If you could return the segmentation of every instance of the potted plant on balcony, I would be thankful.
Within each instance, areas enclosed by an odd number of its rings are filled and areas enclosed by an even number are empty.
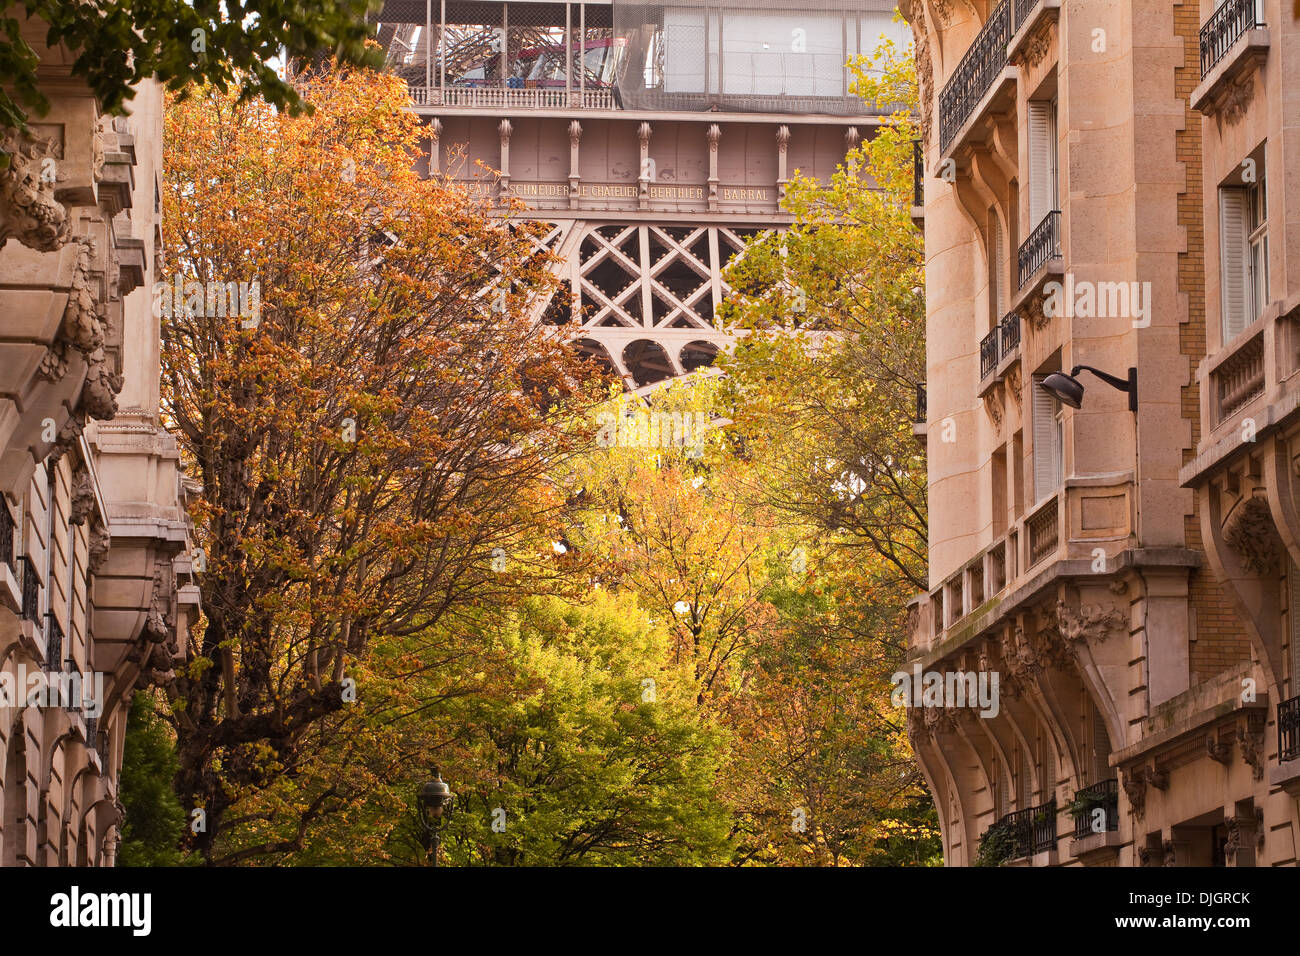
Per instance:
[[[981,838],[978,851],[973,866],[997,867],[1016,856],[1021,842],[1017,829],[1010,821],[1001,820],[990,825]]]
[[[1075,824],[1077,829],[1081,820],[1092,820],[1093,811],[1099,808],[1109,814],[1114,804],[1114,795],[1093,790],[1076,791],[1072,800],[1063,807],[1061,812],[1070,814]]]

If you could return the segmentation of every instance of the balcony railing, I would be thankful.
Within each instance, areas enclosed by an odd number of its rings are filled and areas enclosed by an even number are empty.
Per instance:
[[[1055,849],[1057,844],[1057,805],[1054,797],[1045,804],[1017,811],[1004,815],[999,822],[1006,824],[1010,827],[1016,838],[1016,850],[1012,858],[1027,856],[1050,849]]]
[[[1001,358],[1005,359],[1020,345],[1021,329],[1020,317],[1017,312],[1013,311],[1003,317],[999,326],[999,334],[1001,345]]]
[[[46,639],[46,671],[56,672],[62,669],[63,640],[64,635],[61,627],[52,611],[47,611],[45,635]]]
[[[1278,763],[1300,759],[1300,695],[1279,703],[1277,709],[1277,719],[1279,750]]]
[[[0,561],[9,567],[11,571],[15,571],[14,552],[15,525],[11,514],[6,503],[0,500]]]
[[[913,169],[914,181],[913,206],[922,207],[924,203],[924,192],[923,188],[924,172],[924,157],[921,140],[915,138],[912,142],[913,146]]]
[[[1059,544],[1059,521],[1057,500],[1055,496],[1026,521],[1028,537],[1028,565],[1032,567],[1056,552]]]
[[[1247,31],[1264,25],[1258,7],[1259,0],[1226,0],[1204,24],[1200,32],[1200,49],[1201,77],[1206,76],[1223,58],[1233,46]]]
[[[613,90],[608,88],[581,90],[572,90],[545,88],[517,88],[505,86],[465,87],[448,86],[443,88],[419,86],[410,86],[409,91],[415,106],[439,106],[472,108],[551,109],[579,108],[589,110],[613,110],[616,106]]]
[[[1119,824],[1118,799],[1118,780],[1108,779],[1077,791],[1075,795],[1074,830],[1075,839],[1082,839],[1100,831],[1094,829],[1094,811],[1101,808],[1104,812],[1104,831],[1117,831]]]
[[[960,130],[1007,64],[1007,46],[1012,34],[1012,11],[1011,0],[1003,0],[990,16],[959,64],[940,95],[940,128],[941,150],[947,150]]]
[[[91,716],[85,716],[85,724],[86,744],[89,749],[93,750],[100,759],[102,766],[103,760],[103,750],[101,746],[97,724],[97,717]]]
[[[31,558],[23,556],[18,558],[21,577],[22,601],[21,618],[36,624],[40,624],[40,591],[41,587],[37,571]]]
[[[1217,407],[1216,424],[1231,417],[1265,391],[1265,350],[1263,333],[1259,333],[1248,343],[1240,348],[1213,371],[1212,378],[1216,389]]]
[[[999,359],[998,327],[996,325],[980,342],[980,354],[981,380],[991,375],[997,366]]]
[[[1018,260],[1019,285],[1022,289],[1029,280],[1049,259],[1060,255],[1060,210],[1052,210],[1034,229],[1024,243],[1019,247]]]
[[[1019,30],[1042,0],[1015,0],[1014,7],[1014,21],[1015,29]]]
[[[916,390],[916,399],[915,424],[925,424],[927,421],[927,400],[926,383],[919,383],[915,386]]]

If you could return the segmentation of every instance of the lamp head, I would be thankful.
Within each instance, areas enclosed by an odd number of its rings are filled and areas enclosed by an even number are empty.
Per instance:
[[[1075,378],[1062,372],[1054,372],[1045,377],[1038,385],[1054,396],[1063,404],[1073,408],[1080,408],[1085,387]]]

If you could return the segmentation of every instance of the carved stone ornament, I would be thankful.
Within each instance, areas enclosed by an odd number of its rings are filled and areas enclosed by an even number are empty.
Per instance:
[[[1242,566],[1250,572],[1264,577],[1279,571],[1284,548],[1273,522],[1268,504],[1262,497],[1252,497],[1241,502],[1229,515],[1223,527],[1223,541],[1239,556]]]
[[[1225,123],[1231,126],[1237,124],[1244,116],[1253,100],[1255,83],[1254,70],[1248,70],[1233,80],[1229,81],[1220,97],[1215,101],[1215,116],[1217,129],[1220,133]]]
[[[1206,736],[1207,755],[1213,760],[1222,764],[1226,764],[1230,761],[1232,748],[1232,737],[1220,738],[1213,734]]]
[[[583,130],[581,124],[576,120],[572,120],[568,127],[568,135],[571,146],[575,148],[579,145]]]
[[[919,103],[928,105],[931,101],[930,92],[933,87],[933,64],[930,49],[930,38],[922,16],[914,8],[911,25],[913,35],[918,86]],[[930,141],[931,121],[931,110],[923,107],[920,111],[920,130],[923,147],[927,147]]]
[[[1022,407],[1021,380],[1020,366],[1016,364],[1010,367],[1007,372],[1004,381],[1007,392],[1015,403],[1017,410]]]
[[[936,16],[942,25],[947,26],[952,22],[953,15],[952,11],[951,0],[931,0],[930,6],[934,9]]]
[[[922,744],[930,738],[929,729],[926,725],[922,708],[912,707],[907,709],[907,732],[909,737],[914,744]]]
[[[1164,863],[1164,867],[1175,867],[1177,864],[1177,853],[1176,844],[1172,841],[1164,841],[1163,845]]]
[[[87,563],[88,569],[92,575],[99,573],[108,555],[111,545],[111,537],[107,529],[99,519],[95,519],[91,525],[89,537],[88,562]]]
[[[28,247],[41,252],[57,251],[71,239],[71,222],[66,208],[54,198],[58,179],[58,164],[62,159],[62,151],[53,140],[35,138],[11,129],[0,138],[0,151],[8,156],[8,165],[0,171],[0,249],[11,236]]]
[[[1140,818],[1144,815],[1145,809],[1146,783],[1145,779],[1137,769],[1122,771],[1122,784],[1132,812],[1135,817]]]
[[[1062,637],[1072,644],[1083,642],[1093,643],[1103,641],[1113,633],[1121,629],[1126,621],[1126,616],[1119,608],[1098,606],[1081,606],[1077,611],[1071,608],[1062,600],[1058,600],[1056,611],[1056,620]]]
[[[1233,863],[1237,852],[1243,844],[1240,822],[1234,817],[1230,817],[1225,820],[1226,838],[1224,849],[1225,858],[1229,863]]]
[[[1263,779],[1264,771],[1264,735],[1262,726],[1252,726],[1248,724],[1237,729],[1236,737],[1241,750],[1241,755],[1244,762],[1251,766],[1254,780],[1259,781]]]
[[[82,465],[77,468],[72,477],[70,512],[68,521],[69,525],[81,525],[93,514],[96,502],[94,482],[88,470]]]
[[[1002,430],[1003,415],[1004,389],[1002,383],[998,381],[983,397],[983,404],[992,424],[996,434],[1000,434]]]
[[[1137,849],[1140,867],[1153,867],[1155,864],[1155,851],[1151,848],[1146,846],[1142,846]]]
[[[1056,31],[1055,24],[1049,20],[1047,24],[1026,41],[1020,52],[1020,57],[1024,65],[1030,69],[1037,68],[1044,60],[1054,47],[1056,42]]]

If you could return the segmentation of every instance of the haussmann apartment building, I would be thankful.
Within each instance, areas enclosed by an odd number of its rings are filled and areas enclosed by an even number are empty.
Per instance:
[[[27,21],[22,35],[40,56],[39,85],[52,103],[46,116],[32,116],[28,131],[2,133],[9,164],[0,171],[0,863],[7,866],[113,865],[124,817],[118,786],[127,716],[133,690],[183,663],[186,630],[198,614],[178,449],[159,421],[159,327],[149,291],[159,278],[162,94],[158,84],[144,84],[131,103],[131,116],[106,117],[92,93],[71,72],[72,54],[44,46],[45,25]]]
[[[1295,866],[1300,840],[1300,145],[1300,30],[1290,0],[905,0],[899,5],[914,33],[922,106],[916,218],[925,224],[928,305],[927,412],[917,424],[929,458],[930,588],[909,606],[911,670],[940,677],[909,711],[909,732],[939,813],[949,865]],[[966,675],[998,675],[998,706],[981,711],[961,700]]]

